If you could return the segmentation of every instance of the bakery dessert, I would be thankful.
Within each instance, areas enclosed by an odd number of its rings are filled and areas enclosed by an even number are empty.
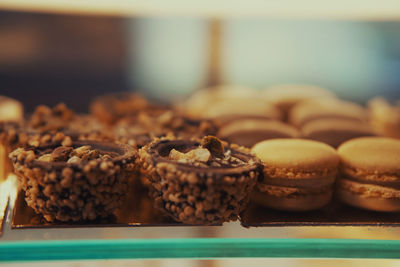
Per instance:
[[[341,144],[348,140],[360,137],[367,136],[374,136],[376,135],[370,124],[364,121],[356,121],[344,119],[328,119],[323,118],[311,121],[305,124],[301,129],[302,137],[322,142],[336,148]]]
[[[111,143],[90,141],[78,141],[67,145],[56,144],[33,147],[19,148],[13,151],[10,155],[15,171],[19,178],[21,188],[25,191],[26,203],[49,222],[55,221],[72,222],[110,217],[120,204],[127,191],[129,177],[136,174],[136,151],[130,146]]]
[[[330,98],[316,100],[304,101],[296,105],[290,110],[289,117],[289,122],[294,125],[300,128],[306,124],[314,120],[323,119],[338,119],[359,122],[368,122],[368,114],[366,109],[356,103]]]
[[[233,121],[244,118],[264,119],[281,120],[282,116],[281,112],[273,105],[261,98],[237,98],[233,99],[225,99],[210,106],[203,112],[202,117],[214,120],[218,125],[222,126]]]
[[[303,101],[310,100],[314,99],[317,100],[325,98],[335,98],[335,95],[327,89],[315,86],[310,85],[292,84],[284,84],[280,85],[276,85],[268,88],[263,92],[263,97],[268,101],[275,105],[284,113],[286,118],[288,113],[293,106]]]
[[[226,100],[245,99],[258,99],[258,92],[253,88],[235,85],[220,85],[212,87],[203,88],[195,92],[188,98],[186,100],[176,104],[176,108],[186,115],[193,117],[204,118],[204,112],[206,112],[208,108],[213,106]]]
[[[91,114],[97,118],[101,121],[107,124],[113,124],[122,118],[137,115],[140,111],[147,110],[154,113],[161,112],[165,111],[166,107],[153,105],[148,102],[145,98],[140,95],[132,93],[126,92],[118,92],[120,93],[115,93],[103,95],[96,98],[91,102],[90,107]]]
[[[186,139],[197,138],[207,135],[215,135],[218,129],[216,124],[211,120],[202,120],[188,117],[171,110],[158,114],[153,114],[146,111],[141,112],[136,116],[122,119],[114,126],[114,137],[120,142],[131,145],[137,148],[140,148],[149,143],[155,138],[165,137],[166,136]]]
[[[275,209],[289,211],[308,211],[317,209],[322,207],[329,203],[331,199],[333,191],[333,185],[338,171],[339,157],[333,148],[325,144],[315,141],[299,139],[273,139],[258,143],[252,148],[252,152],[263,162],[264,167],[263,172],[263,176],[258,182],[252,196],[253,201],[260,205]]]
[[[205,119],[204,118],[216,120],[220,124],[227,123],[241,117],[250,117],[266,119],[274,119],[279,120],[282,116],[281,112],[274,106],[264,99],[260,98],[259,92],[252,88],[231,85],[231,86],[226,85],[209,88],[206,88],[198,91],[185,101],[178,106],[181,111],[188,116]]]
[[[400,212],[400,141],[396,139],[381,137],[364,137],[351,140],[341,145],[338,150],[341,159],[340,174],[337,183],[337,196],[343,202],[349,205],[356,207],[375,211],[390,212]]]
[[[33,113],[23,124],[18,127],[9,127],[4,131],[3,131],[13,148],[31,146],[35,147],[58,143],[68,144],[73,141],[80,140],[114,141],[114,137],[110,134],[111,130],[102,124],[95,118],[89,115],[77,115],[64,104],[61,103],[53,107],[50,107],[43,105],[37,107]]]
[[[224,125],[220,128],[218,132],[218,136],[224,140],[228,141],[229,143],[233,143],[250,148],[254,145],[264,140],[279,138],[295,138],[300,136],[299,131],[294,127],[288,124],[278,121],[274,120],[258,119],[251,118],[247,119],[243,118]]]
[[[27,123],[27,127],[35,130],[39,132],[45,132],[61,130],[67,128],[68,126],[76,117],[75,113],[71,110],[67,108],[67,107],[64,103],[60,103],[53,107],[53,108],[43,105],[38,106],[30,117]]]
[[[22,122],[23,118],[23,105],[18,101],[14,99],[4,96],[0,96],[0,182],[7,178],[8,174],[12,171],[12,165],[8,157],[8,155],[12,150],[11,144],[7,132],[10,128],[11,129],[19,128]]]
[[[260,164],[259,160],[245,149],[234,145],[225,145],[215,137],[208,136],[203,138],[201,142],[192,140],[172,139],[157,139],[139,150],[140,161],[147,174],[151,184],[151,195],[157,208],[165,212],[178,221],[190,224],[198,224],[205,225],[216,224],[237,219],[238,214],[245,208],[249,198],[249,194],[256,183],[259,172]]]
[[[381,135],[394,138],[400,138],[400,102],[396,105],[392,105],[382,98],[378,97],[371,100],[368,104],[370,113],[370,117],[371,123],[375,130],[377,132]]]

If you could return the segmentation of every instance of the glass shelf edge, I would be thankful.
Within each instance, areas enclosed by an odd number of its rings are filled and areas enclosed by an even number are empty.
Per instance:
[[[341,239],[277,239],[207,238],[192,238],[188,239],[179,238],[175,239],[123,239],[86,240],[74,241],[68,240],[46,241],[39,241],[33,242],[29,241],[7,242],[0,243],[0,261],[27,261],[60,260],[119,259],[145,259],[180,258],[214,259],[219,258],[254,257],[303,258],[345,258],[396,259],[400,258],[400,240]]]

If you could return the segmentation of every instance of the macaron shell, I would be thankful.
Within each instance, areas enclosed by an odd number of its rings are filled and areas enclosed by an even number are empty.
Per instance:
[[[356,121],[339,119],[318,119],[307,123],[302,127],[301,131],[304,138],[310,139],[322,142],[330,145],[333,147],[337,147],[346,141],[356,138],[366,136],[374,136],[376,135],[371,127],[368,123]]]
[[[400,179],[400,140],[383,137],[362,137],[347,141],[338,148],[338,152],[341,158],[341,164],[344,169],[348,168],[354,170],[352,174],[361,179],[369,176],[368,180],[374,177],[379,180],[381,174],[391,177],[391,179]]]
[[[315,210],[323,207],[329,203],[332,197],[333,190],[319,194],[305,195],[300,196],[295,198],[291,197],[292,198],[279,197],[271,195],[261,192],[257,190],[253,190],[252,199],[253,202],[266,207],[279,210],[288,211],[294,211],[301,212]]]
[[[260,158],[264,165],[264,172],[270,177],[295,178],[313,178],[318,177],[331,176],[336,174],[339,161],[339,157],[334,149],[328,145],[316,141],[301,139],[272,139],[258,143],[252,148],[252,152],[258,157]]]
[[[366,122],[368,117],[367,111],[361,106],[355,103],[336,99],[332,98],[326,98],[323,99],[304,101],[294,106],[291,110],[289,116],[289,122],[292,124],[300,127],[313,120],[324,118],[327,119],[345,119],[355,121],[362,121]]]
[[[400,139],[400,102],[395,106],[393,106],[384,99],[379,97],[378,97],[371,100],[368,104],[370,115],[371,124],[380,135]]]
[[[278,121],[257,119],[239,119],[235,121],[223,126],[218,132],[218,136],[227,141],[233,143],[241,145],[247,147],[251,147],[255,144],[264,140],[272,139],[277,138],[294,138],[299,136],[299,133],[297,129],[287,124]]]
[[[239,98],[235,99],[224,99],[224,100],[209,106],[203,113],[203,117],[208,118],[216,118],[229,115],[237,115],[241,116],[246,115],[261,115],[273,119],[277,119],[279,120],[282,116],[281,112],[274,106],[268,102],[263,99],[257,98]]]
[[[338,199],[347,204],[355,207],[374,211],[387,212],[400,212],[400,191],[391,188],[387,188],[380,186],[359,183],[345,179],[339,179],[337,186],[336,193]]]
[[[234,85],[221,85],[219,86],[204,88],[195,92],[188,98],[183,102],[174,104],[176,108],[184,112],[188,115],[196,117],[202,117],[202,115],[207,109],[209,107],[224,100],[229,99],[254,98],[253,96],[258,92],[253,88]]]
[[[306,99],[318,98],[327,97],[335,97],[335,95],[327,89],[316,86],[309,85],[291,84],[280,84],[282,85],[277,85],[269,87],[264,91],[263,95],[267,100],[279,105],[281,104],[286,105],[284,104],[290,105]]]

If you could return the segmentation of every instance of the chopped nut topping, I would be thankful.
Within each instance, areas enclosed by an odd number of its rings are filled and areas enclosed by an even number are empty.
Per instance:
[[[76,156],[73,156],[69,159],[68,159],[67,163],[75,164],[79,164],[81,161],[81,159],[80,158]]]
[[[66,161],[69,159],[70,155],[70,154],[73,150],[73,148],[71,147],[65,147],[61,146],[63,147],[58,147],[52,151],[50,160],[54,162],[61,161]]]
[[[51,154],[45,154],[41,156],[37,159],[40,161],[49,162],[51,162]]]
[[[215,157],[224,157],[224,147],[221,140],[216,137],[212,136],[204,136],[201,142],[201,146],[209,150],[210,151],[212,156]]]
[[[197,161],[198,162],[207,162],[211,159],[211,155],[209,151],[207,149],[199,147],[200,148],[193,149],[186,153],[182,153],[174,149],[171,150],[169,156],[170,159],[185,163],[187,162],[191,162],[192,163]]]

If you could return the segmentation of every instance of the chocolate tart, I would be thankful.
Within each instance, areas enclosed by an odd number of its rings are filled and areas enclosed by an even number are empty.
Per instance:
[[[139,150],[139,158],[143,168],[151,184],[150,195],[154,200],[155,207],[166,212],[177,221],[189,224],[197,224],[204,225],[217,224],[237,219],[240,212],[244,209],[248,202],[250,193],[256,183],[261,167],[261,162],[244,148],[234,145],[228,146],[225,150],[225,154],[241,163],[224,163],[215,165],[218,160],[214,157],[206,164],[183,163],[169,158],[170,152],[174,150],[184,153],[201,147],[200,141],[185,140],[157,139]]]
[[[128,182],[131,176],[137,174],[135,162],[137,154],[135,150],[130,146],[111,143],[91,141],[77,141],[68,146],[60,146],[61,143],[36,147],[17,148],[10,155],[16,173],[19,177],[20,185],[25,192],[25,199],[28,205],[50,222],[55,221],[71,222],[93,220],[111,216],[120,205],[128,189]]]
[[[132,145],[135,147],[140,148],[151,142],[155,138],[159,138],[167,136],[177,138],[188,139],[195,138],[199,138],[206,135],[214,135],[217,133],[218,129],[215,123],[211,120],[202,120],[190,118],[170,110],[159,114],[151,114],[146,112],[142,112],[135,118],[132,117],[121,120],[114,128],[114,136],[119,142]]]
[[[34,146],[35,147],[60,143],[67,146],[73,141],[83,140],[106,141],[113,141],[113,137],[107,133],[111,132],[93,116],[88,115],[77,115],[64,104],[62,103],[51,108],[43,105],[37,107],[32,115],[24,123],[18,124],[18,127],[7,127],[2,131],[13,145],[13,149],[20,147]]]
[[[119,93],[114,93],[102,95],[97,97],[91,102],[90,107],[91,114],[97,118],[101,121],[107,124],[112,124],[116,123],[120,119],[129,116],[135,115],[142,110],[150,108],[150,103],[143,97],[137,94],[130,93],[126,92],[117,92]]]

